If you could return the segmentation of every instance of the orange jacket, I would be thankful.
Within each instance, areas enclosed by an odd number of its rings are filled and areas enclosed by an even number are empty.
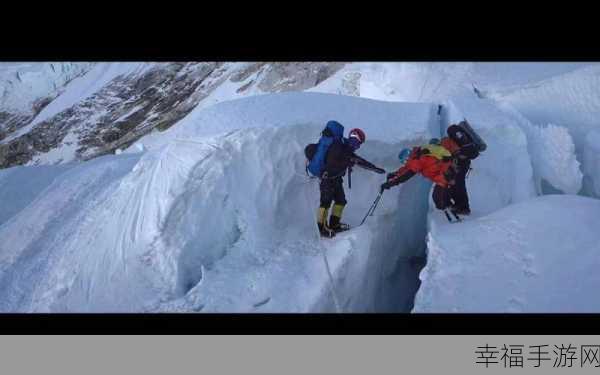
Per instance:
[[[448,180],[446,176],[453,171],[452,166],[452,160],[441,160],[433,156],[425,154],[422,154],[420,147],[414,147],[412,150],[408,160],[405,165],[398,169],[387,181],[394,185],[406,181],[417,173],[421,174],[425,177],[444,188],[448,186]]]

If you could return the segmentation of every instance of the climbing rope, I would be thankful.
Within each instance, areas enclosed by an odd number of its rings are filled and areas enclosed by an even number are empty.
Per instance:
[[[324,246],[320,246],[322,251],[321,251],[328,275],[329,278],[330,288],[332,296],[336,309],[337,314],[342,312],[342,311],[340,307],[336,292],[332,274],[329,265],[325,252]]]
[[[329,281],[330,292],[334,303],[335,308],[337,313],[341,313],[342,311],[337,294],[333,277],[326,254],[325,248],[323,245],[321,236],[318,230],[318,227],[313,225],[315,227],[319,241],[319,247],[326,269]],[[305,196],[309,207],[312,207],[312,202],[309,196],[307,196],[308,191],[309,190],[305,189]],[[320,194],[320,191],[317,190],[317,193]],[[318,185],[316,185],[316,186],[318,190]]]

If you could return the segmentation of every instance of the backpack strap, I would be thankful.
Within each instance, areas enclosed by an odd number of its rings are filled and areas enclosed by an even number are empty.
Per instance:
[[[448,150],[444,147],[439,145],[429,144],[422,147],[421,148],[422,150],[426,150],[428,154],[435,158],[439,160],[450,160],[452,157],[452,155],[449,150]]]

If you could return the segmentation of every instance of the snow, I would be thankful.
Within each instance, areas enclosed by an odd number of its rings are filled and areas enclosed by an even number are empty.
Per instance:
[[[392,64],[372,63],[357,63],[347,65],[333,76],[308,91],[335,93],[348,95],[349,94],[378,100],[418,102],[425,101],[434,101],[450,95],[462,89],[464,84],[465,77],[474,65],[470,63],[444,64],[434,63],[396,63]]]
[[[488,149],[472,162],[473,169],[466,181],[473,214],[460,224],[449,224],[440,211],[432,209],[433,203],[429,204],[427,244],[427,265],[420,273],[421,285],[416,297],[413,312],[528,312],[597,311],[599,306],[586,302],[583,291],[579,296],[579,301],[567,304],[562,294],[566,290],[559,285],[577,265],[560,270],[555,269],[564,267],[566,254],[570,257],[574,250],[585,246],[591,257],[598,240],[587,223],[594,222],[593,210],[588,209],[580,214],[579,208],[595,201],[575,196],[553,196],[535,197],[540,191],[534,176],[543,178],[565,192],[575,194],[581,185],[581,175],[570,136],[565,128],[552,125],[541,127],[534,126],[521,116],[490,99],[481,99],[474,97],[456,97],[445,103],[441,125],[454,124],[465,117],[488,144]],[[584,275],[572,282],[571,286],[585,278],[586,293],[597,287],[597,280]]]
[[[48,119],[99,91],[103,87],[117,77],[131,74],[135,72],[140,73],[152,66],[152,64],[144,63],[128,63],[122,62],[120,63],[99,63],[92,69],[83,76],[76,79],[71,82],[65,87],[65,91],[41,111],[32,122],[31,125],[35,125]]]
[[[404,63],[356,63],[348,64],[334,75],[308,91],[322,92],[356,96],[387,101],[441,101],[473,91],[473,85],[485,92],[512,88],[535,83],[558,75],[570,73],[595,64],[587,63],[508,63],[443,63],[408,62]]]
[[[547,126],[538,128],[538,136],[534,138],[536,151],[534,154],[537,163],[540,167],[539,174],[553,186],[563,192],[569,194],[576,194],[581,190],[583,175],[580,170],[580,163],[576,160],[575,146],[567,128],[549,124]]]
[[[223,81],[204,98],[198,104],[195,108],[196,111],[203,109],[218,103],[251,96],[265,94],[256,85],[252,85],[251,83],[256,81],[262,70],[258,70],[249,76],[244,80],[237,82],[231,81],[230,78],[231,74],[236,71],[248,66],[251,63],[226,63],[221,69],[223,70],[223,74],[218,77]],[[250,88],[238,92],[238,90],[248,84],[250,84]],[[205,83],[208,86],[212,84],[212,80]]]
[[[51,165],[71,162],[75,160],[76,151],[79,147],[79,140],[77,134],[71,131],[67,133],[67,134],[61,142],[61,146],[50,150],[50,151],[36,155],[25,165]]]
[[[513,108],[534,124],[541,126],[552,124],[567,128],[574,144],[577,158],[582,164],[581,168],[585,171],[594,171],[593,167],[586,166],[583,155],[586,135],[600,126],[599,118],[600,114],[600,65],[596,63],[590,66],[524,86],[507,89],[495,89],[488,95],[498,102]],[[588,181],[596,176],[586,173],[585,177]],[[593,191],[585,188],[584,193],[591,195]]]
[[[500,88],[505,89],[509,87],[514,87],[534,84],[547,79],[573,72],[596,64],[585,62],[562,62],[558,63],[548,62],[491,62],[489,63],[475,63],[474,68],[473,81],[480,88],[484,90],[490,89],[495,90]]]
[[[57,167],[42,166],[26,168],[13,168],[0,170],[0,200],[2,202],[2,210],[0,210],[0,225],[3,224],[27,206],[49,186],[53,183],[56,178],[73,166],[71,165],[62,165]]]
[[[62,90],[64,84],[88,71],[92,67],[92,63],[0,63],[0,109],[11,112],[29,113],[32,109],[32,105],[36,100],[53,96]]]
[[[99,158],[85,164],[77,165],[63,174],[62,166],[46,167],[57,170],[57,175],[53,183],[49,186],[33,201],[0,227],[3,240],[0,246],[0,294],[4,297],[0,301],[0,311],[50,311],[45,302],[65,293],[73,277],[81,270],[77,265],[95,259],[102,275],[109,276],[114,273],[104,262],[118,264],[120,258],[103,258],[100,245],[115,238],[98,236],[105,223],[91,221],[91,213],[104,214],[107,220],[116,213],[105,211],[100,205],[108,199],[106,192],[114,188],[113,182],[132,168],[135,157],[118,159]],[[16,167],[24,173],[36,174],[39,167]],[[77,284],[80,291],[92,286],[89,284]],[[81,238],[83,242],[77,243],[73,238]],[[79,310],[86,310],[85,304],[81,304]],[[27,309],[17,306],[32,306]],[[93,279],[94,273],[88,274]]]
[[[466,181],[473,213],[480,215],[487,214],[497,210],[509,204],[529,199],[536,195],[531,161],[526,136],[519,126],[516,120],[495,106],[493,102],[479,99],[475,97],[454,98],[445,103],[442,115],[443,134],[446,134],[445,129],[451,124],[455,124],[466,118],[474,129],[486,142],[489,148],[471,163],[471,170]]]
[[[581,190],[584,176],[581,171],[581,164],[577,159],[577,154],[573,138],[566,127],[549,124],[545,126],[534,125],[522,115],[511,107],[501,103],[497,106],[516,121],[527,136],[528,146],[536,182],[536,189],[539,195],[545,193],[549,186],[556,192],[561,192],[571,194],[576,194]]]
[[[66,172],[55,165],[56,175],[48,187],[49,178],[41,182],[35,199],[15,209],[11,219],[0,226],[0,235],[4,240],[0,246],[0,311],[54,312],[183,311],[225,312],[254,311],[284,312],[337,311],[332,295],[333,289],[341,311],[392,311],[400,307],[408,310],[413,301],[390,298],[407,275],[417,276],[414,269],[398,275],[397,266],[403,259],[422,253],[429,184],[419,178],[405,185],[383,198],[375,215],[362,226],[328,243],[318,238],[314,222],[318,198],[317,183],[304,177],[304,145],[317,139],[326,119],[335,111],[344,115],[335,117],[348,127],[361,124],[369,139],[358,153],[389,170],[397,168],[396,151],[412,142],[424,142],[439,125],[432,104],[387,103],[328,95],[299,93],[270,95],[218,104],[183,121],[143,152],[135,146],[118,155],[109,155],[75,165]],[[377,193],[384,176],[356,169],[344,219],[355,225],[361,220]],[[37,173],[35,167],[16,167],[20,174]],[[325,271],[324,258],[331,269],[332,280]],[[399,288],[417,288],[406,283]]]
[[[546,195],[506,207],[489,215],[472,219],[456,224],[447,224],[442,221],[430,220],[431,229],[428,236],[428,261],[420,276],[422,283],[416,298],[414,312],[460,312],[464,313],[487,312],[541,312],[545,313],[562,312],[600,312],[600,300],[593,297],[600,285],[600,276],[597,271],[600,264],[599,251],[600,235],[596,224],[600,218],[600,202],[594,199],[570,195]]]
[[[291,126],[299,124],[323,124],[332,119],[336,119],[349,130],[358,126],[367,132],[367,139],[391,142],[397,142],[412,138],[424,138],[433,131],[437,133],[437,125],[435,117],[436,106],[428,103],[388,103],[379,101],[317,93],[288,92],[290,93],[269,94],[228,101],[205,108],[196,108],[174,126],[166,131],[152,133],[142,138],[138,142],[149,148],[160,146],[173,139],[185,139],[192,137],[213,135],[223,132],[256,127],[268,127]]]
[[[587,130],[598,125],[598,113],[600,113],[600,64],[593,65],[570,73],[550,78],[536,83],[505,91],[499,90],[491,95],[498,101],[510,104],[531,121],[536,124],[543,124],[552,123],[569,127],[572,131],[577,142],[581,141]]]
[[[592,192],[596,197],[600,197],[600,130],[589,131],[586,137],[584,147],[584,155],[583,159],[584,171],[589,180],[589,186],[588,191]]]

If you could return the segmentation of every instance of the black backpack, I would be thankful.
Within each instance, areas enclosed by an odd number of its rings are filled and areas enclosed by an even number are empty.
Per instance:
[[[472,160],[478,157],[480,153],[486,150],[487,146],[483,140],[479,136],[471,127],[465,119],[458,124],[450,126],[447,130],[448,137],[456,142],[460,148],[461,159],[465,159]]]
[[[482,152],[486,150],[487,145],[481,138],[473,129],[467,121],[463,120],[458,124],[452,125],[447,129],[447,133],[449,137],[457,143],[461,148],[466,147],[474,147],[478,152]]]

